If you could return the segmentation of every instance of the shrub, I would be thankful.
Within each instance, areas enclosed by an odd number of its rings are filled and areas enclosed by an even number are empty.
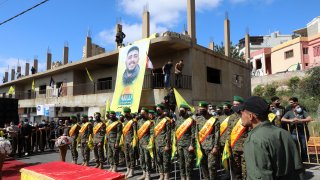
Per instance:
[[[260,96],[261,98],[264,94],[264,87],[261,85],[259,85],[255,87],[253,91],[253,95],[256,96]]]
[[[300,78],[296,76],[295,76],[291,78],[290,77],[288,84],[289,87],[291,91],[295,92],[299,86],[300,80]]]

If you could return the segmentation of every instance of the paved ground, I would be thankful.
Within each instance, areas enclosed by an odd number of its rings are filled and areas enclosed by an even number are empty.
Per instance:
[[[38,164],[55,161],[59,161],[60,160],[59,155],[59,153],[50,151],[26,157],[18,158],[17,160],[21,161],[28,164],[34,164],[32,165]],[[320,166],[312,165],[306,165],[306,172],[305,179],[310,180],[319,180],[320,178]],[[172,168],[172,173],[170,174],[171,180],[175,180],[175,174],[174,172],[176,172],[177,177],[176,179],[180,179],[178,170],[174,171],[174,165]],[[141,168],[136,168],[135,173],[136,177],[130,179],[135,180],[136,178],[142,174],[142,171],[139,169]],[[193,174],[194,179],[200,179],[199,177],[199,173],[198,169],[194,169]],[[71,154],[70,150],[68,150],[66,160],[67,162],[71,162]],[[158,176],[154,171],[151,175],[152,179],[156,179],[159,177]],[[126,169],[125,167],[119,167],[119,172],[121,172],[125,173]],[[220,176],[222,180],[223,179],[229,179],[224,176]],[[89,166],[93,166],[95,165],[92,161]],[[105,169],[109,168],[109,166],[105,164]],[[78,163],[82,163],[82,159],[80,159]],[[91,154],[90,158],[93,158],[93,154]]]

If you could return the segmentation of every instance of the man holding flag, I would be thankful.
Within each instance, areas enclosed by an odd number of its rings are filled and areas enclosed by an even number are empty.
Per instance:
[[[199,102],[199,116],[196,117],[197,127],[197,134],[203,156],[203,157],[201,161],[201,169],[205,180],[212,180],[216,179],[216,165],[218,161],[219,144],[220,132],[220,124],[219,120],[208,113],[208,103],[204,101],[200,101],[202,102]]]
[[[96,162],[97,163],[95,167],[98,168],[103,169],[104,155],[103,147],[105,139],[106,129],[106,124],[101,121],[101,114],[98,112],[94,113],[96,124],[93,129],[93,133],[94,137],[93,139],[94,147],[94,154]]]
[[[78,155],[77,146],[77,142],[78,144],[77,140],[79,135],[79,131],[81,127],[80,126],[78,122],[78,120],[76,116],[72,115],[70,118],[70,120],[72,124],[72,125],[69,131],[69,135],[73,140],[71,144],[71,152],[73,160],[72,162],[75,164],[77,164]]]
[[[187,104],[181,104],[179,107],[179,117],[176,122],[175,134],[173,142],[177,143],[172,145],[177,147],[177,148],[179,156],[179,160],[180,170],[181,180],[191,180],[192,178],[192,174],[194,159],[195,136],[196,128],[196,124],[195,120],[186,112],[191,109],[190,108]]]
[[[83,157],[83,161],[82,165],[84,166],[88,166],[89,165],[90,157],[90,151],[92,147],[93,149],[93,141],[92,137],[93,129],[91,122],[88,122],[88,116],[84,114],[83,114],[81,118],[82,122],[82,125],[80,130],[79,131],[80,140],[81,148],[81,152]]]

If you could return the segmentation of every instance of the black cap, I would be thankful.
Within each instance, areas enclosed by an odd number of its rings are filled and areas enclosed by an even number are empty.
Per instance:
[[[267,102],[262,98],[257,96],[253,96],[248,98],[247,98],[241,106],[240,104],[240,108],[242,111],[245,110],[249,111],[257,115],[264,115],[268,114],[269,107]]]

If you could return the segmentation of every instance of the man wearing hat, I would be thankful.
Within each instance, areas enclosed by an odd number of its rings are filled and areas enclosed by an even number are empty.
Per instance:
[[[232,109],[233,113],[229,118],[227,127],[226,132],[228,144],[229,144],[233,155],[231,159],[231,168],[234,172],[236,176],[236,179],[246,179],[246,167],[245,160],[243,154],[243,144],[247,136],[248,132],[248,128],[242,126],[241,123],[241,114],[239,106],[243,103],[244,99],[242,97],[238,96],[234,96]]]
[[[77,164],[78,155],[77,146],[77,139],[79,135],[79,131],[81,128],[81,126],[79,124],[76,116],[72,115],[70,118],[71,123],[72,123],[71,127],[69,131],[69,135],[73,140],[71,144],[71,152],[73,160],[72,163]]]
[[[111,172],[116,172],[119,161],[119,152],[120,148],[119,146],[120,140],[122,133],[122,124],[118,119],[116,116],[116,114],[114,111],[110,111],[110,120],[107,127],[106,128],[108,153],[108,158],[110,166],[111,166],[109,170],[113,171]]]
[[[137,143],[137,137],[136,139],[137,133],[137,121],[134,119],[133,118],[131,114],[131,110],[129,107],[125,107],[123,108],[124,116],[124,120],[122,132],[124,139],[124,149],[126,164],[127,170],[126,174],[125,174],[127,178],[129,178],[133,177],[134,173],[135,158],[134,157],[134,149]]]
[[[244,143],[244,151],[247,168],[247,180],[256,179],[279,179],[284,180],[288,179],[293,180],[303,179],[303,166],[296,146],[289,132],[274,126],[268,121],[268,105],[261,97],[254,96],[245,100],[241,109],[242,119],[241,117],[242,125],[252,129]]]
[[[94,167],[98,168],[103,169],[104,155],[103,147],[105,139],[106,129],[106,124],[101,121],[101,114],[98,112],[94,113],[96,124],[93,129],[93,132],[94,154],[96,162],[96,166]]]
[[[84,166],[88,166],[90,159],[90,146],[89,148],[91,142],[89,141],[89,137],[90,139],[92,138],[93,128],[92,124],[88,120],[88,116],[84,114],[83,114],[81,118],[82,122],[82,126],[80,130],[79,129],[80,140],[81,148],[81,152],[83,157],[83,161],[82,165]]]
[[[169,178],[170,153],[171,139],[171,123],[170,118],[165,115],[164,112],[165,106],[162,104],[157,104],[156,108],[157,114],[159,116],[156,117],[154,129],[155,146],[156,152],[156,159],[160,175],[159,179],[164,180],[168,180]]]
[[[148,145],[150,141],[150,138],[153,133],[153,121],[149,120],[148,117],[148,109],[146,108],[142,108],[141,113],[141,117],[138,122],[138,130],[137,134],[139,141],[140,156],[141,166],[143,172],[142,176],[139,177],[138,180],[150,180],[151,164],[151,158],[150,153],[148,149]]]
[[[216,164],[218,161],[219,148],[220,128],[220,124],[219,120],[208,113],[208,103],[204,101],[200,101],[199,104],[199,116],[196,117],[197,127],[196,132],[197,130],[197,135],[201,148],[202,154],[203,152],[203,157],[201,161],[201,169],[205,180],[211,180],[216,179]]]
[[[180,169],[181,180],[190,180],[192,179],[192,175],[194,160],[195,137],[196,129],[196,123],[195,121],[190,114],[186,112],[191,109],[190,108],[189,106],[185,104],[181,104],[179,107],[179,116],[176,122],[175,131],[175,139],[172,141],[176,141],[177,149],[179,157],[179,161]]]

